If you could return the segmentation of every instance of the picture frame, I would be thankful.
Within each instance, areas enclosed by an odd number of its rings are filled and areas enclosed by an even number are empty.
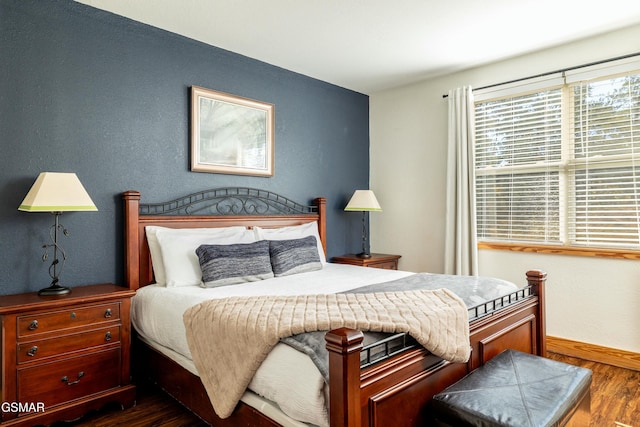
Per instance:
[[[192,85],[191,90],[191,170],[197,172],[249,175],[271,177],[274,173],[274,105]]]

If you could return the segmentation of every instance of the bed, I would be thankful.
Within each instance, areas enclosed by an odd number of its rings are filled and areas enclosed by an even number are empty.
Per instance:
[[[361,331],[343,326],[327,332],[325,337],[328,354],[327,419],[332,427],[350,426],[425,425],[429,419],[429,405],[431,397],[507,348],[539,355],[545,355],[544,292],[545,274],[537,269],[526,272],[527,284],[500,296],[469,307],[469,327],[470,357],[466,363],[453,363],[436,356],[418,345],[404,333],[392,334],[382,343],[367,344]],[[178,229],[241,227],[258,230],[275,230],[312,224],[316,231],[322,253],[326,247],[326,199],[316,198],[309,207],[268,191],[244,188],[212,189],[164,203],[140,203],[140,192],[132,191],[123,192],[124,216],[125,277],[128,288],[137,290],[140,296],[157,292],[146,230],[148,226]],[[222,418],[216,415],[206,390],[196,369],[188,365],[188,360],[166,346],[158,345],[138,330],[133,343],[133,360],[134,376],[152,381],[209,424],[215,426],[253,425],[258,426],[304,425],[283,414],[280,406],[248,391],[229,417]],[[327,265],[326,274],[341,274],[343,268],[359,269],[363,276],[371,275],[373,280],[393,280],[399,277],[390,272],[362,267]],[[199,290],[193,289],[190,298],[200,299]],[[137,314],[139,324],[144,323],[145,311]]]

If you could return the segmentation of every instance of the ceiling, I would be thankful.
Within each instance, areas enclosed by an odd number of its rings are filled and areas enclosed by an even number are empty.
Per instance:
[[[640,1],[632,0],[317,0],[75,0],[113,13],[343,87],[366,94],[542,49],[640,23]]]

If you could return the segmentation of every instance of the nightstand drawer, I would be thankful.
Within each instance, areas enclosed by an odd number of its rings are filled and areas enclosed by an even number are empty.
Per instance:
[[[120,386],[121,371],[120,346],[109,350],[55,362],[18,370],[17,377],[18,382],[17,399],[21,402],[43,402],[46,408]]]
[[[20,343],[18,346],[17,361],[19,364],[31,362],[66,353],[70,353],[103,345],[113,344],[119,344],[120,338],[120,325],[115,325],[110,327],[93,330],[85,332]]]
[[[398,264],[397,260],[393,260],[395,261],[374,262],[367,264],[367,267],[384,269],[397,270],[397,266]]]
[[[120,307],[119,303],[110,303],[97,305],[83,306],[55,312],[48,312],[35,315],[22,316],[18,317],[18,337],[24,337],[71,328],[104,322],[116,320],[120,318]]]

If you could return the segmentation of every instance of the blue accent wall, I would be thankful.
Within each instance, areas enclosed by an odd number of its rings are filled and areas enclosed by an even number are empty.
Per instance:
[[[328,256],[360,251],[360,214],[342,212],[353,190],[368,188],[369,164],[369,100],[368,96],[67,0],[0,0],[0,281],[0,295],[36,290],[49,285],[48,262],[42,262],[43,244],[48,243],[52,214],[20,212],[16,209],[41,171],[76,172],[100,211],[63,213],[61,220],[70,233],[58,239],[68,255],[60,280],[66,286],[123,281],[122,216],[121,191],[140,190],[144,202],[160,202],[191,192],[226,186],[245,186],[271,190],[303,203],[310,203],[313,197],[322,196],[328,199]],[[275,175],[269,178],[190,172],[189,167],[189,87],[195,85],[275,104]]]

